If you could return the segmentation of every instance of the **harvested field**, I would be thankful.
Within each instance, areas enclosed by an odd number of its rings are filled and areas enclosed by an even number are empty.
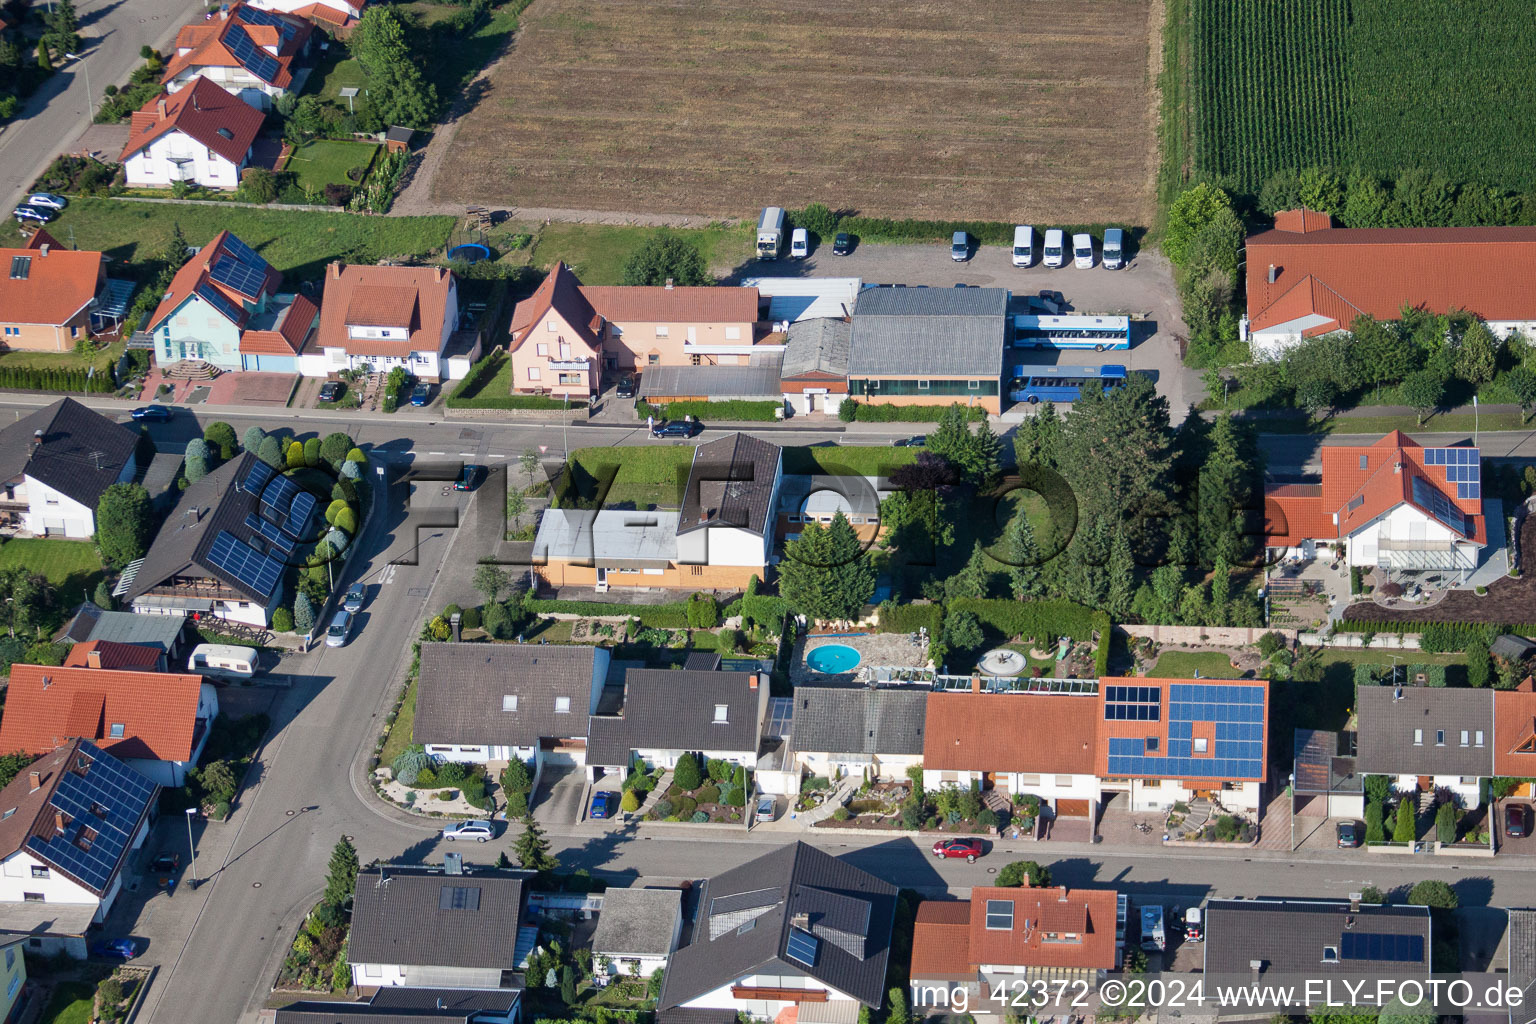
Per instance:
[[[799,207],[815,201],[870,216],[1058,223],[1101,222],[1150,223],[1156,138],[1148,62],[1160,30],[1151,0],[1040,0],[1025,7],[993,0],[970,3],[762,0],[645,4],[635,0],[534,0],[512,51],[491,71],[490,88],[465,118],[431,188],[434,201],[750,218],[764,204]]]

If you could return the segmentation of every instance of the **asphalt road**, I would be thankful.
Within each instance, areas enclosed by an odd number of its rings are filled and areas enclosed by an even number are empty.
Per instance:
[[[67,62],[29,99],[20,116],[0,129],[0,192],[7,215],[38,175],[92,119],[87,103],[99,101],[107,84],[122,85],[140,61],[139,51],[146,43],[163,51],[181,25],[195,18],[204,5],[190,0],[81,0],[75,5],[84,43],[81,61]],[[87,74],[92,92],[86,90]]]

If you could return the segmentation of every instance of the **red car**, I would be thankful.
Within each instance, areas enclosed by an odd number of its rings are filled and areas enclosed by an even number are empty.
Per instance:
[[[932,848],[933,855],[942,859],[953,858],[964,858],[969,862],[973,862],[984,854],[983,842],[978,839],[953,839],[937,841]]]

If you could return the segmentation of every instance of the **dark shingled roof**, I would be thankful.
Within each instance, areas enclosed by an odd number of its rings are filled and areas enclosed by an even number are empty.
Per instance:
[[[697,446],[679,518],[679,534],[695,529],[716,526],[737,527],[764,536],[769,528],[773,493],[781,462],[781,450],[779,446],[744,433],[735,433]]]
[[[349,945],[351,963],[514,969],[517,930],[523,899],[523,873],[476,868],[455,876],[437,868],[391,866],[358,873]],[[451,907],[454,889],[466,889],[459,908]]]
[[[1508,914],[1507,938],[1509,954],[1508,971],[1511,983],[1526,989],[1536,980],[1536,911],[1525,909],[1509,909]]]
[[[94,510],[102,493],[118,480],[134,452],[140,435],[68,397],[30,414],[0,430],[0,480],[12,480],[25,473],[49,487]],[[42,442],[35,452],[31,447],[37,431],[42,431]]]
[[[641,955],[666,955],[670,953],[682,907],[682,893],[680,889],[662,888],[610,888],[603,894],[603,904],[590,944],[594,953]]]
[[[422,644],[413,741],[430,744],[487,744],[533,747],[542,738],[585,737],[591,708],[594,673],[600,687],[607,672],[608,651],[588,646],[458,643]],[[556,699],[569,697],[569,712],[556,712]],[[516,710],[504,710],[504,697],[516,696]]]
[[[523,990],[520,986],[496,989],[466,989],[422,988],[402,986],[382,986],[369,1002],[372,1007],[394,1010],[435,1009],[441,1004],[443,1008],[462,1012],[497,1011],[506,1013],[519,999]]]
[[[1357,760],[1358,770],[1364,774],[1489,776],[1493,774],[1493,691],[1484,689],[1372,686],[1357,689],[1358,721]],[[1477,732],[1484,734],[1481,747],[1476,742]],[[1421,741],[1415,743],[1415,730],[1420,730]],[[1461,733],[1469,734],[1464,745]],[[1437,735],[1443,731],[1443,742]]]
[[[1403,905],[1387,906],[1362,905],[1353,911],[1348,902],[1336,901],[1212,899],[1206,905],[1205,974],[1251,975],[1250,961],[1262,960],[1262,973],[1303,975],[1309,978],[1330,976],[1423,977],[1430,972],[1431,922],[1428,907]],[[1344,937],[1353,936],[1417,936],[1422,954],[1421,960],[1346,958]],[[1338,962],[1324,962],[1325,946],[1340,952]],[[1411,950],[1412,942],[1397,945]]]
[[[884,755],[921,754],[923,750],[927,700],[927,692],[921,689],[812,687],[803,686],[795,688],[793,722],[790,734],[795,750],[814,753]]]
[[[591,765],[627,766],[635,749],[652,749],[693,751],[744,751],[756,755],[761,729],[760,703],[766,695],[767,680],[753,687],[754,673],[656,669],[630,669],[625,675],[623,708],[619,715],[591,717],[588,729],[587,763]],[[714,716],[717,705],[726,706],[726,721],[717,723]]]
[[[704,882],[699,897],[699,910],[692,942],[675,953],[669,962],[657,1008],[669,1022],[668,1011],[715,989],[754,974],[805,974],[874,1008],[881,1004],[897,893],[897,888],[831,855],[797,841]],[[806,932],[793,923],[801,914],[816,951],[810,966],[789,957],[787,950],[793,931],[803,943]]]
[[[169,655],[178,647],[186,620],[184,616],[172,615],[152,615],[103,610],[91,602],[85,602],[62,631],[54,636],[55,642],[76,642],[100,641],[140,645],[158,649]]]
[[[379,1008],[367,1003],[349,1003],[318,1000],[305,1000],[277,1009],[274,1024],[469,1024],[473,1010],[402,1009]]]

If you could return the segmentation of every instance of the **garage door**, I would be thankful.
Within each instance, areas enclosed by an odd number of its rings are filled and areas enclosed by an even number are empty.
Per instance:
[[[1085,799],[1059,799],[1056,804],[1056,812],[1059,817],[1090,817],[1090,802]]]
[[[543,764],[553,766],[580,767],[586,764],[586,745],[584,740],[567,739],[551,741],[547,740],[541,743],[540,758]]]

